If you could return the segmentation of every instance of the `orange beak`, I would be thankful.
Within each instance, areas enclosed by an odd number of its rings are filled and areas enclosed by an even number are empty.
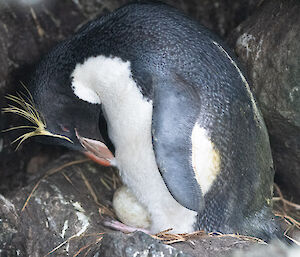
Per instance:
[[[104,166],[109,166],[113,165],[114,161],[114,156],[105,144],[99,141],[83,137],[81,137],[78,133],[76,129],[75,128],[76,135],[81,144],[85,149],[86,151],[83,153],[92,160]]]

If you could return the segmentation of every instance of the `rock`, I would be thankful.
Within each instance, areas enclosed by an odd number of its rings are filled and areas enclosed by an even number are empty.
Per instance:
[[[293,257],[300,256],[300,247],[298,246],[289,247],[278,241],[274,241],[266,247],[264,246],[257,246],[257,245],[252,247],[247,251],[236,251],[226,257],[263,257],[267,256],[278,257]]]
[[[134,256],[139,257],[162,257],[160,256],[169,257],[192,257],[192,256],[176,249],[174,247],[166,245],[159,241],[154,239],[148,235],[142,232],[137,232],[130,234],[124,234],[120,232],[116,232],[104,236],[101,242],[101,246],[99,250],[99,256],[104,257],[112,257],[110,256],[119,257],[130,257]]]
[[[129,0],[83,0],[79,0],[77,1],[76,2],[77,6],[82,12],[88,20],[94,19],[100,15],[103,15],[108,13],[129,2],[131,1]]]
[[[238,27],[230,37],[229,41],[235,48],[236,52],[248,71],[252,86],[268,128],[276,172],[276,181],[280,187],[290,198],[299,203],[300,199],[300,189],[299,185],[300,177],[300,43],[300,18],[299,14],[300,10],[300,2],[296,0],[281,0],[279,1],[265,1],[259,10],[252,16]]]
[[[13,244],[13,240],[16,235],[18,232],[19,217],[16,211],[14,204],[4,197],[5,196],[0,195],[0,256],[17,256],[17,251],[22,252],[24,252],[20,249],[15,248]]]
[[[39,171],[39,174],[44,173],[43,176],[32,181],[30,185],[10,194],[8,198],[14,205],[19,218],[19,222],[17,228],[19,240],[12,241],[12,245],[17,249],[24,245],[26,252],[26,256],[44,256],[53,250],[56,256],[72,256],[78,252],[81,248],[87,245],[93,245],[102,235],[98,233],[108,232],[109,230],[102,225],[99,209],[105,210],[110,207],[110,203],[114,189],[110,180],[105,183],[112,186],[110,191],[101,183],[101,180],[107,180],[107,176],[112,176],[113,169],[109,168],[103,168],[88,161],[80,155],[75,158],[72,156],[65,156],[55,161],[43,172]],[[27,204],[23,209],[24,204],[35,186],[37,187]],[[77,162],[79,157],[86,162],[77,164],[66,167],[71,163]]]
[[[232,253],[233,251],[238,249],[245,252],[255,245],[259,245],[257,241],[229,236],[223,236],[221,237],[204,235],[191,237],[188,241],[167,245],[166,245],[161,242],[142,232],[135,232],[130,234],[126,234],[119,232],[115,232],[104,235],[100,246],[91,252],[91,256],[95,256],[98,252],[98,256],[105,257],[130,257],[134,256],[141,257],[161,257],[159,256],[172,257],[221,257]],[[266,246],[264,244],[261,249]]]
[[[192,238],[186,242],[182,242],[174,244],[172,246],[196,257],[222,257],[231,253],[236,250],[240,250],[244,252],[249,251],[251,247],[256,245],[260,245],[265,248],[266,244],[261,241],[257,241],[253,239],[250,239],[246,237],[240,237],[227,235],[215,236],[203,235],[205,236],[199,236]]]
[[[36,156],[32,157],[28,163],[26,169],[28,174],[29,173],[33,173],[31,174],[38,172],[44,166],[49,162],[49,156],[45,154],[39,154]]]
[[[44,54],[55,44],[74,32],[79,23],[83,21],[84,17],[72,1],[65,1],[52,0],[48,1],[41,1],[34,5],[25,4],[27,1],[0,1],[0,31],[1,35],[0,54],[0,79],[1,77],[0,91],[1,95],[8,86],[12,87],[13,82],[19,85],[18,77],[23,77],[28,70],[27,68],[37,62],[42,54]],[[65,14],[68,9],[68,15]]]

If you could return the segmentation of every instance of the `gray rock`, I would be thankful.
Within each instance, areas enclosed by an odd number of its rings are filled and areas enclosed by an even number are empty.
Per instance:
[[[74,32],[79,23],[83,21],[84,17],[72,1],[65,1],[52,0],[48,1],[41,1],[35,5],[31,5],[21,4],[27,1],[0,1],[0,32],[1,36],[0,41],[0,94],[2,95],[7,87],[13,87],[13,82],[20,82],[14,77],[24,76],[27,71],[27,68],[38,61],[41,55],[45,53],[51,47],[56,43],[64,38]],[[65,15],[68,9],[68,15]]]
[[[44,256],[53,250],[58,247],[54,252],[55,256],[72,256],[78,252],[81,248],[90,245],[92,246],[101,235],[100,233],[109,232],[110,230],[104,227],[101,222],[102,218],[99,213],[99,208],[106,206],[110,207],[110,203],[114,189],[111,186],[110,190],[101,183],[103,179],[107,180],[107,176],[112,175],[113,170],[110,168],[104,168],[90,162],[87,162],[63,168],[59,172],[39,178],[33,179],[30,185],[10,194],[9,199],[14,205],[19,217],[19,222],[17,228],[19,239],[12,242],[13,246],[17,248],[23,245],[26,250],[27,256]],[[47,174],[51,173],[60,167],[79,158],[84,159],[80,156],[74,159],[74,153],[73,156],[65,156],[57,160],[40,172],[39,177],[42,173]],[[27,204],[25,209],[22,210],[24,203],[38,182],[38,186]],[[111,185],[110,180],[106,184]],[[83,254],[87,251],[83,249]]]
[[[247,251],[236,251],[226,257],[264,257],[268,256],[277,257],[295,257],[300,256],[300,247],[298,246],[289,247],[281,242],[277,241],[275,241],[266,247],[260,246],[256,246],[252,247]]]
[[[166,245],[159,241],[154,239],[148,235],[142,232],[137,232],[127,235],[120,232],[108,234],[103,237],[99,251],[99,256],[106,257],[112,257],[110,256],[119,257],[162,257],[160,256],[169,257],[192,257],[192,256],[176,249],[174,247]]]
[[[230,37],[230,41],[235,47],[236,52],[248,70],[250,79],[252,80],[253,90],[259,103],[269,131],[271,144],[276,172],[276,180],[285,193],[295,201],[300,201],[300,189],[299,185],[300,177],[300,42],[300,2],[296,0],[278,0],[276,1],[265,1],[259,10],[245,22],[240,25]]]
[[[231,253],[235,250],[248,251],[253,246],[258,245],[262,245],[264,248],[266,244],[254,240],[250,240],[246,238],[240,238],[228,235],[218,236],[211,236],[205,235],[203,236],[199,236],[192,238],[186,242],[182,242],[172,245],[178,249],[179,249],[196,257],[222,257]]]
[[[13,244],[14,236],[15,238],[18,232],[19,217],[16,211],[14,204],[3,196],[1,194],[0,196],[0,257],[12,257],[17,256],[17,253],[25,253],[20,249],[16,248]]]

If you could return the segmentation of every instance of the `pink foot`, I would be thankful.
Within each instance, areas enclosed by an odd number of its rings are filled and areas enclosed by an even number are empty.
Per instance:
[[[136,231],[141,231],[147,234],[150,234],[150,231],[146,229],[133,227],[129,226],[126,225],[120,222],[115,220],[110,220],[112,221],[104,221],[104,225],[113,229],[124,232],[125,233],[130,233]]]

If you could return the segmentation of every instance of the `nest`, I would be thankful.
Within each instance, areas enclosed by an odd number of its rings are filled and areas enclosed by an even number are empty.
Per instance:
[[[300,205],[287,200],[283,196],[278,186],[275,184],[276,195],[273,199],[274,205],[274,211],[275,215],[282,218],[286,224],[285,236],[294,242],[299,245],[299,242],[291,234],[296,231],[300,232]],[[172,244],[180,242],[186,242],[193,247],[194,244],[192,239],[206,236],[217,237],[233,237],[265,244],[265,242],[258,238],[234,234],[208,233],[208,234],[203,231],[198,231],[190,233],[175,234],[171,233],[172,228],[150,236],[161,241],[165,244]],[[87,190],[98,207],[99,215],[109,217],[116,220],[116,216],[112,208],[101,203],[89,182],[81,171],[81,178]],[[41,181],[47,177],[59,172],[68,167],[89,161],[87,158],[66,163],[59,167],[47,171],[45,174],[35,185],[27,199],[22,209],[22,212],[29,203],[31,197],[38,187]],[[120,178],[115,172],[110,175],[105,173],[100,181],[107,190],[114,191],[122,185]],[[105,232],[100,232],[102,233],[80,235],[80,237],[93,237],[93,242],[79,249],[77,253],[73,256],[75,257],[83,251],[87,251],[97,244],[101,241]],[[51,254],[77,236],[78,235],[73,235],[50,251],[46,256]],[[72,183],[66,174],[62,173],[66,180]]]

